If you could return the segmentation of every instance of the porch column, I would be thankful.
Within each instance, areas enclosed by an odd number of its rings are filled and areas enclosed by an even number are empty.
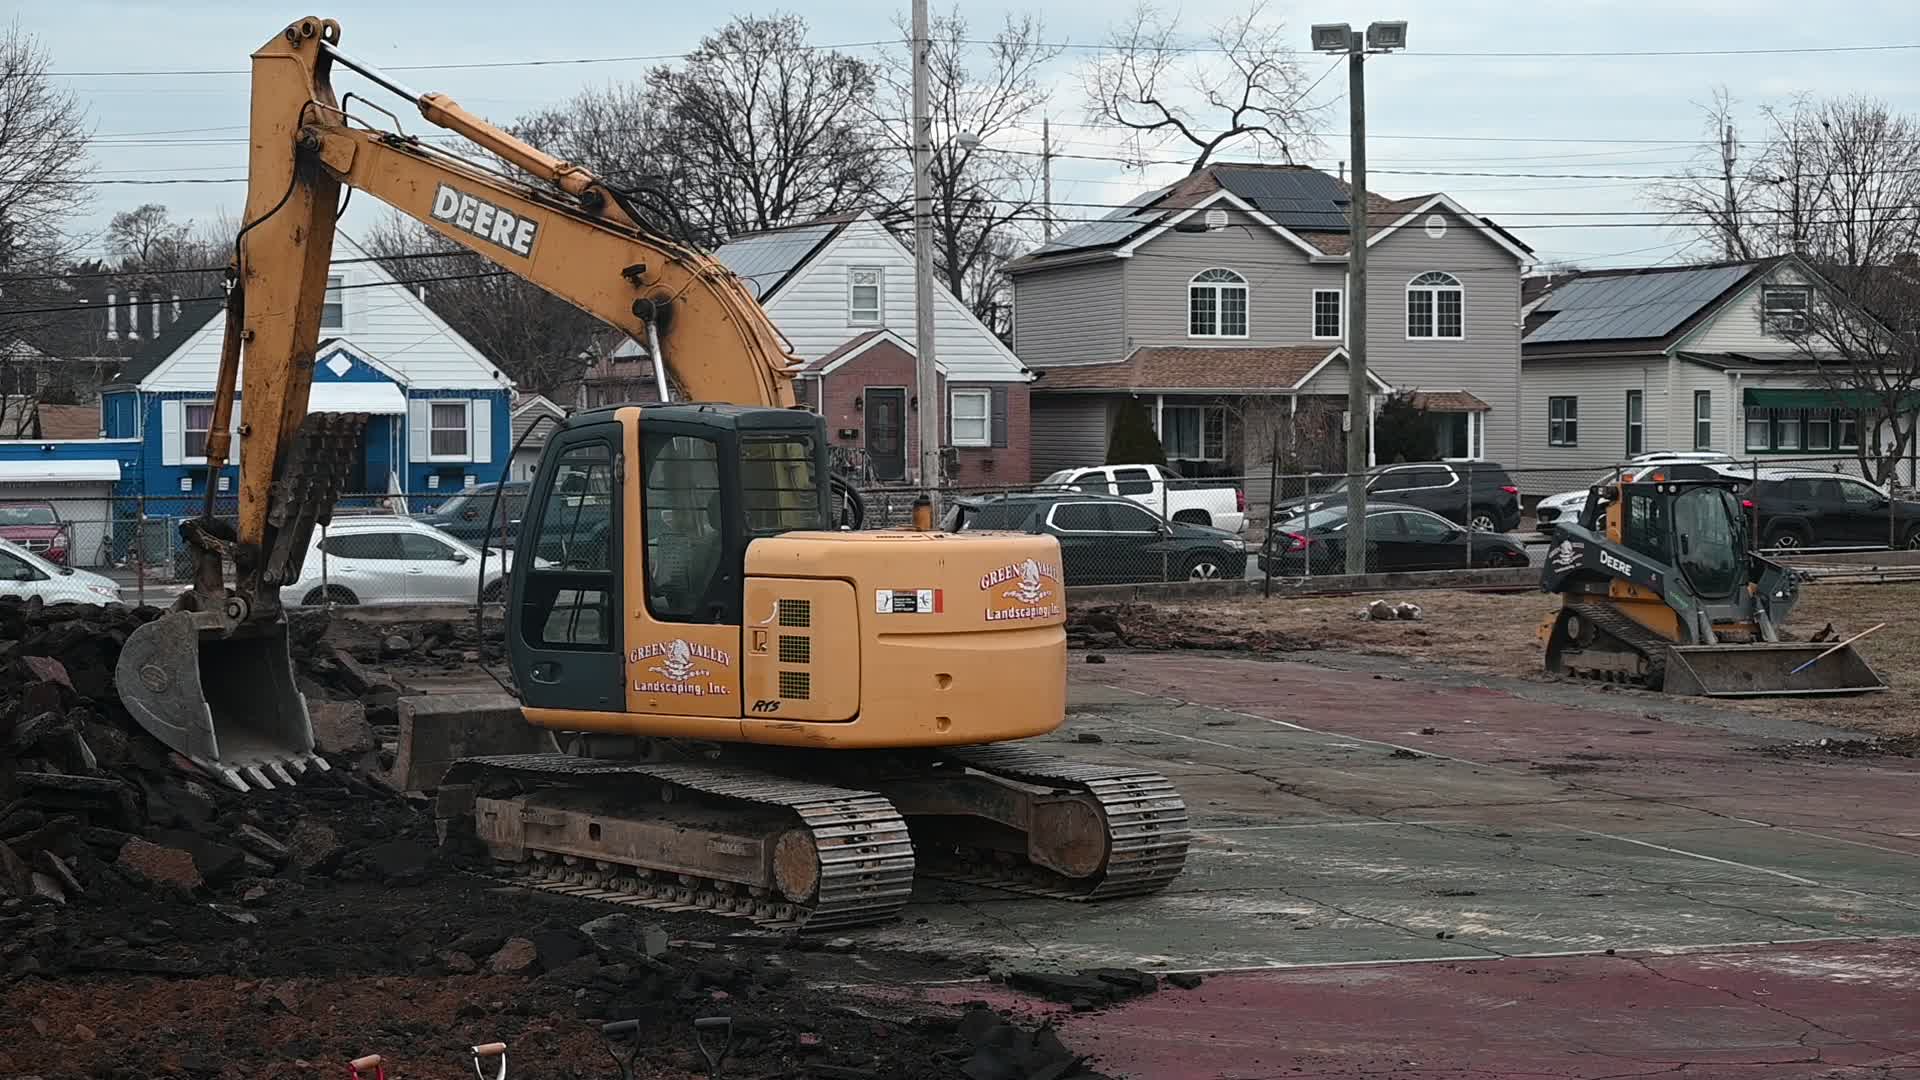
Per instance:
[[[1156,436],[1164,439],[1163,417],[1164,395],[1156,395],[1155,400],[1153,421]]]
[[[1368,410],[1369,418],[1367,426],[1368,445],[1367,450],[1367,462],[1369,469],[1376,464],[1375,441],[1375,420],[1377,416],[1378,396],[1371,393],[1368,397]]]

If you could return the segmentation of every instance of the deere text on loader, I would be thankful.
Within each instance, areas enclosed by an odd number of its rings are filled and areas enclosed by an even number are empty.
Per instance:
[[[1685,694],[1728,697],[1861,693],[1886,689],[1886,684],[1851,646],[1787,641],[1781,629],[1798,598],[1799,583],[1791,569],[1750,550],[1748,526],[1732,480],[1668,480],[1655,469],[1592,489],[1577,522],[1559,524],[1543,565],[1542,589],[1561,595],[1562,605],[1541,626],[1547,672]]]
[[[1062,762],[1006,743],[1056,730],[1066,711],[1064,592],[1057,542],[1045,535],[834,530],[824,419],[797,407],[791,381],[801,366],[741,281],[714,258],[654,230],[636,192],[619,190],[469,114],[443,95],[418,93],[341,51],[338,23],[310,17],[290,24],[253,54],[249,189],[235,260],[207,459],[210,474],[226,461],[236,389],[243,403],[237,525],[201,518],[182,528],[197,555],[195,586],[174,611],[129,637],[115,676],[134,716],[168,745],[239,786],[275,783],[313,764],[311,726],[291,674],[278,588],[298,578],[312,529],[326,524],[366,417],[308,412],[308,394],[342,186],[361,189],[501,268],[568,300],[646,345],[666,403],[574,413],[546,441],[521,526],[518,551],[504,623],[524,721],[564,737],[570,751],[461,759],[441,778],[438,803],[445,828],[469,830],[530,883],[626,900],[696,906],[810,930],[885,920],[907,900],[917,866],[1057,897],[1088,900],[1156,891],[1181,871],[1187,847],[1187,809],[1166,778],[1145,769]],[[516,169],[467,161],[428,140],[365,123],[363,94],[336,97],[329,75],[344,66]]]

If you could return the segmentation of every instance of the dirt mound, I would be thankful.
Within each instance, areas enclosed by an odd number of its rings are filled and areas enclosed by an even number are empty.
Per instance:
[[[1216,628],[1196,622],[1192,610],[1169,613],[1149,603],[1125,603],[1068,607],[1067,626],[1069,645],[1084,648],[1129,648],[1159,650],[1187,649],[1270,652],[1306,651],[1318,647],[1316,642],[1280,630],[1259,628]]]
[[[1880,738],[1861,738],[1845,739],[1823,738],[1811,741],[1775,744],[1753,748],[1757,752],[1779,757],[1815,759],[1829,758],[1920,757],[1920,736],[1905,735]]]
[[[685,1075],[702,1069],[692,1038],[696,1017],[731,1017],[726,1075],[906,1078],[965,1075],[985,1080],[1091,1076],[1053,1037],[994,1018],[876,1006],[808,983],[802,968],[819,965],[818,942],[764,937],[706,945],[715,927],[692,913],[644,919],[574,898],[499,887],[482,852],[437,842],[429,806],[367,778],[368,752],[331,754],[332,772],[309,771],[295,788],[238,793],[166,750],[133,723],[113,692],[112,669],[124,638],[158,612],[0,601],[0,1012],[20,1020],[0,1043],[0,1075],[230,1078],[303,1075],[375,1051],[415,1078],[471,1074],[462,1047],[500,1039],[529,1071],[592,1075],[607,1065],[598,1023],[638,1019],[639,1076]],[[406,627],[340,648],[324,622],[302,617],[291,627],[297,671],[314,707],[344,702],[378,724],[404,687],[377,665],[381,651],[431,666],[472,651],[452,623]]]

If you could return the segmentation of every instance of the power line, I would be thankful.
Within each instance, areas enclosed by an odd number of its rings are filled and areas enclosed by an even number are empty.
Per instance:
[[[339,291],[369,288],[397,288],[410,289],[419,285],[442,282],[481,279],[516,275],[504,270],[446,275],[402,281],[381,281],[343,284],[332,287],[330,291]],[[108,310],[108,306],[82,303],[31,308],[0,308],[0,314],[14,315],[47,314],[65,312],[97,312]],[[196,303],[226,300],[222,294],[192,297],[166,298],[165,303]]]
[[[461,70],[489,70],[493,69],[611,64],[687,59],[691,52],[643,54],[595,57],[573,57],[537,60],[491,61],[426,64],[380,64],[382,70],[393,72]],[[61,71],[47,73],[56,77],[149,77],[172,76],[192,77],[249,75],[252,69],[176,69]],[[891,39],[798,46],[807,51],[830,51],[901,44]]]

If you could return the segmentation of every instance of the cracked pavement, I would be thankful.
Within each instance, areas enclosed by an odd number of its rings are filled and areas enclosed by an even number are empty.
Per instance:
[[[1390,1076],[1920,1077],[1920,799],[1920,762],[1905,758],[1818,760],[1769,754],[1759,747],[1834,732],[1752,713],[1626,691],[1464,677],[1422,669],[1170,654],[1111,654],[1103,666],[1074,665],[1070,722],[1042,748],[1078,759],[1155,767],[1173,779],[1187,801],[1195,833],[1186,873],[1161,895],[1093,906],[1068,905],[957,885],[924,885],[905,925],[864,935],[874,944],[982,955],[999,967],[1122,965],[1213,973],[1199,991],[1169,991],[1094,1017],[1065,1018],[1074,1039],[1101,1051],[1109,1069],[1141,1077]],[[977,984],[911,992],[977,997],[994,990]]]

